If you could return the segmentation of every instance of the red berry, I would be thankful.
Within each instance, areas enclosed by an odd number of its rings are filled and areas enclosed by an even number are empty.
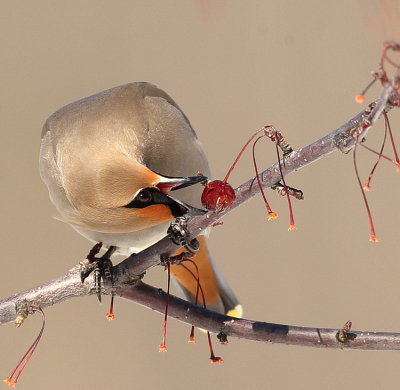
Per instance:
[[[215,180],[207,183],[204,189],[202,194],[201,199],[202,204],[206,209],[214,211],[221,212],[225,210],[231,206],[235,199],[235,194],[234,190],[231,185],[223,181],[219,180]]]

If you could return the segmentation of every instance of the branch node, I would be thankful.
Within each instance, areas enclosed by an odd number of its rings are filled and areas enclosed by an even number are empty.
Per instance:
[[[333,144],[334,144],[336,148],[344,154],[348,154],[352,149],[354,146],[355,142],[354,137],[350,134],[351,130],[355,130],[354,126],[353,128],[345,132],[338,133],[338,134],[334,136],[333,140]]]
[[[31,315],[32,313],[32,308],[36,306],[31,302],[27,301],[26,299],[16,302],[15,307],[16,313],[15,324],[18,329],[23,323],[30,313]]]
[[[217,334],[217,338],[222,345],[226,345],[228,342],[228,338],[226,334],[222,331],[221,331]]]
[[[339,344],[345,344],[350,341],[355,339],[357,337],[356,334],[350,332],[352,324],[352,322],[351,321],[347,321],[343,327],[343,328],[339,330],[336,334],[336,340],[337,340]]]

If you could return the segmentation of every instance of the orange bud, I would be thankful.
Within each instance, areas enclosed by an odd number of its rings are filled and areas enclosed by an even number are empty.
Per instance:
[[[268,220],[275,219],[277,219],[278,215],[278,213],[274,212],[272,212],[272,211],[268,213]]]
[[[369,240],[371,242],[379,242],[379,241],[376,236],[375,234],[371,234]]]
[[[110,319],[110,321],[115,319],[115,315],[111,312],[110,312],[106,314],[106,317],[109,321]]]
[[[361,104],[363,103],[365,99],[365,95],[363,94],[359,94],[355,96],[355,99],[357,103]]]
[[[9,377],[7,377],[7,378],[3,380],[9,387],[13,387],[13,389],[16,385],[16,381],[13,380]]]

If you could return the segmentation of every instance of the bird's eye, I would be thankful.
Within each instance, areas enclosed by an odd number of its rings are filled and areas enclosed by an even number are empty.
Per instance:
[[[140,191],[136,198],[137,200],[143,203],[148,203],[152,201],[153,200],[153,196],[151,192],[149,190],[143,189],[145,190]]]

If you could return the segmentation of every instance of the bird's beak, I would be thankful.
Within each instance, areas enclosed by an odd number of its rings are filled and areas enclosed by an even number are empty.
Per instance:
[[[170,196],[169,192],[184,188],[207,180],[207,177],[200,175],[195,176],[187,177],[178,177],[178,178],[162,176],[162,179],[156,186],[159,190],[170,198],[176,205],[175,207],[178,209],[179,216],[185,215],[192,216],[197,216],[205,214],[208,211],[199,209]]]
[[[207,210],[199,209],[181,201],[168,195],[167,195],[175,204],[175,208],[180,210],[174,214],[175,217],[184,216],[182,215],[195,216],[199,216],[204,214],[207,213]]]
[[[173,191],[187,187],[207,180],[207,177],[200,175],[195,176],[187,177],[178,177],[178,178],[162,176],[161,175],[162,179],[156,186],[159,190],[165,194],[167,194],[171,191]]]

